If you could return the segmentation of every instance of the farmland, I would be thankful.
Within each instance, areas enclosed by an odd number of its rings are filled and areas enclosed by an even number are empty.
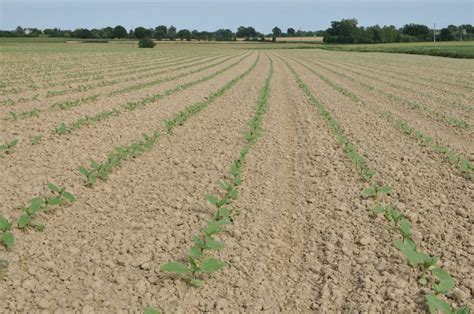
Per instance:
[[[423,313],[429,311],[466,313],[474,307],[474,242],[473,238],[474,170],[474,117],[473,60],[393,53],[334,51],[319,49],[284,49],[286,44],[233,44],[160,43],[153,49],[138,49],[129,44],[10,43],[0,46],[0,173],[0,312],[140,312],[149,307],[165,312],[362,312]]]

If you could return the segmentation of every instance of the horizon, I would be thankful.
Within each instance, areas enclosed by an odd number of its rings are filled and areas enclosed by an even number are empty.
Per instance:
[[[199,2],[194,0],[178,1],[113,1],[109,0],[89,1],[65,0],[61,1],[25,0],[20,1],[4,0],[0,2],[0,30],[12,30],[19,26],[26,28],[56,28],[72,30],[79,28],[89,29],[120,25],[124,26],[127,30],[140,26],[147,28],[153,28],[159,25],[174,26],[180,29],[207,31],[214,31],[218,29],[230,29],[234,32],[240,26],[253,26],[258,32],[269,33],[273,27],[277,26],[285,32],[288,27],[309,31],[324,30],[330,27],[330,22],[347,18],[357,18],[359,26],[384,25],[393,25],[399,28],[408,23],[424,24],[432,28],[435,22],[437,30],[450,25],[473,24],[474,16],[474,4],[469,1],[442,1],[430,2],[421,0],[415,1],[397,1],[385,0],[376,2],[368,0],[360,1],[313,1],[301,0],[292,2],[261,0],[255,3],[248,1],[237,2],[232,0],[216,2],[212,1]]]

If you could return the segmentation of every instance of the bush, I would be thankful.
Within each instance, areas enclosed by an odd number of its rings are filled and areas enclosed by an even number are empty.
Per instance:
[[[150,38],[143,38],[139,40],[138,48],[154,48],[155,44],[155,42]]]

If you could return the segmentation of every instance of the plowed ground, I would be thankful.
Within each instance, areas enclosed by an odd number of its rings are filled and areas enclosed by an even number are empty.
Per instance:
[[[2,47],[0,96],[0,144],[18,139],[18,144],[0,160],[0,213],[12,221],[18,218],[30,198],[45,194],[48,181],[65,187],[78,198],[74,203],[40,215],[36,219],[45,225],[44,231],[14,229],[15,245],[12,251],[0,248],[0,258],[10,261],[0,280],[0,312],[63,312],[104,313],[139,312],[150,306],[167,313],[214,312],[376,312],[409,313],[426,311],[424,296],[429,290],[416,282],[419,274],[392,244],[400,236],[387,219],[372,212],[376,201],[362,197],[361,191],[368,186],[342,148],[327,123],[295,80],[292,68],[337,121],[343,132],[377,175],[375,181],[390,185],[394,190],[382,198],[402,211],[411,222],[413,240],[425,251],[440,258],[438,263],[454,277],[455,287],[443,299],[454,307],[464,304],[474,307],[474,178],[445,156],[406,133],[386,115],[397,117],[470,162],[474,162],[474,91],[472,83],[474,61],[425,56],[309,50],[240,50],[228,45],[177,45],[145,51],[127,48],[28,47]],[[226,246],[214,254],[227,264],[221,271],[203,276],[205,287],[195,289],[175,275],[161,272],[159,266],[172,260],[183,260],[193,238],[214,211],[203,195],[208,192],[218,193],[218,180],[226,179],[233,160],[237,158],[270,68],[273,68],[267,111],[263,117],[261,137],[252,145],[244,165],[238,199],[231,205],[238,213],[218,237]],[[161,135],[153,149],[125,161],[111,173],[109,179],[87,188],[78,167],[93,159],[102,161],[115,146],[126,145],[157,129]],[[164,123],[192,104],[206,102],[217,89],[251,69],[232,86],[168,135]],[[122,113],[79,128],[65,135],[53,132],[58,125],[118,107]],[[123,105],[157,94],[167,94],[132,111],[123,110]],[[51,104],[77,100],[77,105],[61,110]],[[13,119],[11,113],[31,112],[37,108],[40,114]],[[43,138],[33,146],[30,139],[41,133]],[[463,128],[451,121],[464,121]]]

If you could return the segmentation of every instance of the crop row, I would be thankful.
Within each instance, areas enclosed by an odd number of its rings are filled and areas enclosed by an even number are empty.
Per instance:
[[[17,219],[10,221],[2,215],[0,213],[0,245],[5,246],[7,250],[11,251],[13,249],[15,242],[15,238],[12,229],[16,228],[20,230],[25,230],[30,227],[40,231],[44,231],[44,225],[36,222],[36,219],[40,213],[47,213],[55,207],[65,205],[68,203],[72,203],[76,200],[74,195],[67,191],[66,188],[61,188],[54,184],[48,183],[47,188],[48,186],[49,193],[45,195],[33,198],[28,201],[28,205],[22,208],[23,213]],[[0,259],[0,275],[4,272],[4,268],[8,265],[8,261],[4,259]]]
[[[368,64],[366,61],[362,64],[359,62],[356,63],[354,59],[349,63],[345,63],[347,66],[353,68],[357,65],[362,69],[366,69],[377,70],[383,71],[383,74],[372,71],[372,73],[380,75],[380,74],[397,79],[401,76],[404,77],[404,82],[410,82],[411,84],[423,86],[431,88],[439,89],[440,87],[448,85],[457,88],[472,89],[471,84],[461,81],[454,82],[452,81],[435,79],[431,77],[424,75],[420,77],[422,73],[426,74],[426,71],[421,68],[418,70],[424,71],[421,73],[416,71],[415,72],[411,71],[409,67],[404,67],[402,71],[400,71],[400,65],[396,65],[396,69],[384,63],[382,67],[380,64]],[[423,83],[422,79],[432,84]],[[388,73],[395,74],[390,76],[386,75]],[[412,78],[414,79],[407,79]]]
[[[423,83],[418,75],[416,79],[410,80],[404,74],[402,79],[400,76],[392,75],[386,71],[382,71],[373,69],[364,65],[363,67],[354,65],[355,64],[341,63],[353,69],[358,69],[370,73],[365,75],[375,74],[377,78],[378,77],[382,76],[406,83],[410,83],[413,88],[396,83],[383,81],[386,83],[391,85],[396,88],[397,88],[411,92],[416,91],[422,95],[432,98],[434,96],[430,93],[423,92],[423,90],[434,90],[441,91],[445,94],[460,97],[464,97],[467,95],[465,93],[461,93],[455,92],[451,89],[446,89],[442,87],[436,86],[434,88],[432,84]]]
[[[222,192],[218,196],[210,194],[205,194],[205,198],[210,204],[214,206],[215,211],[210,220],[206,222],[206,226],[200,229],[197,235],[193,237],[194,245],[186,251],[186,262],[175,261],[166,263],[160,266],[160,271],[174,273],[194,287],[200,287],[204,285],[201,275],[207,273],[213,273],[225,267],[226,263],[218,258],[209,255],[208,251],[214,251],[224,248],[224,243],[216,240],[215,236],[223,230],[223,226],[232,223],[235,210],[229,209],[233,201],[239,197],[238,187],[242,184],[241,177],[242,168],[245,163],[246,157],[250,149],[261,135],[262,129],[262,120],[268,108],[268,101],[270,93],[270,83],[273,73],[273,65],[270,58],[270,68],[269,73],[263,87],[260,92],[256,107],[255,115],[249,121],[249,129],[244,133],[245,143],[238,156],[232,163],[230,169],[230,180],[225,180],[218,182]]]
[[[59,135],[70,133],[74,130],[78,129],[85,125],[94,124],[112,116],[117,116],[123,113],[133,111],[175,93],[192,87],[196,85],[209,80],[225,72],[234,67],[247,57],[246,55],[237,61],[209,75],[186,83],[181,84],[173,88],[168,89],[163,92],[151,95],[140,99],[140,100],[128,102],[125,104],[121,105],[122,109],[117,108],[110,110],[103,111],[91,117],[88,116],[82,117],[68,124],[62,123],[53,131]]]
[[[124,71],[124,68],[128,70],[128,67],[122,67],[119,72],[116,71],[114,76],[106,75],[107,73],[100,75],[88,76],[84,79],[78,80],[77,79],[57,82],[50,82],[46,87],[62,86],[71,84],[72,83],[88,82],[102,80],[109,78],[121,77],[130,75],[152,71],[158,68],[167,67],[168,63],[172,65],[178,63],[187,58],[178,58],[151,66],[149,63],[142,66],[145,69],[137,69],[132,66],[131,65],[129,70]],[[103,82],[98,82],[100,83],[79,86],[72,88],[60,90],[49,90],[43,95],[48,98],[68,94],[68,93],[79,92],[90,89],[95,85],[98,87],[109,86]],[[1,100],[0,103],[6,106],[11,106],[20,103],[37,100],[39,95],[40,94],[35,94],[33,97],[29,98],[20,97],[19,99],[15,99],[9,98]],[[113,80],[106,81],[111,85],[119,83],[121,81]],[[38,90],[39,86],[29,86],[31,90]],[[16,94],[22,91],[16,86]]]
[[[431,313],[436,313],[440,311],[444,313],[454,313],[461,314],[469,313],[469,308],[466,306],[461,306],[453,310],[449,304],[440,297],[449,293],[455,284],[454,280],[448,272],[441,267],[437,266],[438,258],[422,251],[422,250],[414,241],[411,236],[412,232],[412,228],[411,223],[404,213],[391,204],[377,204],[373,209],[374,213],[382,214],[393,224],[399,232],[401,239],[397,239],[394,243],[395,248],[397,248],[407,260],[408,264],[418,271],[418,277],[417,281],[420,286],[427,288],[431,291],[425,295],[426,304]],[[331,114],[314,95],[306,84],[292,67],[286,63],[293,75],[295,80],[305,95],[309,97],[310,102],[319,112],[326,121],[340,144],[350,159],[359,170],[362,163],[366,166],[370,176],[366,176],[361,170],[361,177],[370,184],[362,190],[362,194],[364,198],[371,198],[376,202],[378,198],[382,195],[391,193],[393,189],[388,185],[379,185],[374,179],[376,172],[368,167],[363,160],[363,158],[349,141],[336,120]],[[349,144],[351,148],[349,154],[347,148]]]
[[[331,66],[327,67],[321,64],[317,63],[312,60],[309,60],[305,58],[303,60],[314,64],[327,71],[332,73],[363,86],[367,89],[371,91],[377,91],[381,95],[392,99],[396,101],[401,101],[397,98],[391,96],[395,94],[388,93],[381,89],[377,89],[373,86],[360,80],[346,74],[346,72],[351,70],[340,67],[338,64],[328,63],[327,61],[319,60],[317,61],[327,63]],[[450,103],[454,106],[459,108],[467,112],[474,111],[474,107],[468,104],[465,104],[459,101],[451,101]],[[339,72],[333,69],[338,68],[344,72]],[[405,101],[405,98],[400,100]]]
[[[125,70],[131,69],[135,72],[139,72],[141,68],[147,68],[152,62],[156,61],[157,57],[160,59],[160,63],[173,62],[179,62],[180,60],[187,59],[187,57],[172,58],[170,57],[161,58],[158,56],[153,56],[148,58],[143,58],[128,60],[118,60],[114,58],[112,64],[108,66],[104,64],[104,60],[102,60],[96,64],[88,65],[86,68],[82,67],[79,73],[76,68],[69,72],[64,73],[64,70],[60,70],[62,75],[57,75],[57,73],[52,73],[46,76],[45,76],[43,71],[39,73],[43,74],[43,80],[49,82],[44,87],[53,87],[78,82],[83,82],[90,81],[91,79],[95,80],[102,79],[110,74],[123,72]],[[28,87],[34,91],[40,87],[35,84],[30,83]],[[18,89],[18,86],[15,86],[17,94],[22,89]],[[88,68],[95,70],[92,72],[87,72]],[[98,66],[100,70],[97,70]]]
[[[93,187],[98,179],[105,181],[107,180],[110,172],[121,165],[123,161],[135,157],[152,148],[156,143],[159,137],[159,133],[155,130],[151,135],[143,134],[142,139],[125,146],[118,146],[109,154],[104,162],[100,163],[92,159],[90,168],[79,166],[79,172],[85,176],[85,185]],[[35,220],[38,214],[47,210],[48,206],[57,205],[64,205],[66,201],[75,202],[75,197],[64,188],[60,188],[52,184],[48,184],[48,188],[54,194],[53,197],[44,196],[40,197],[36,197],[30,200],[30,205],[24,209],[24,213],[17,221],[18,228],[23,229],[29,226],[34,227],[40,230],[44,230],[44,225],[35,223]],[[246,71],[230,81],[222,87],[209,95],[208,105],[213,102],[246,76],[256,67],[259,57],[258,55],[256,60]],[[7,233],[5,246],[9,249],[12,248],[10,231],[13,224],[9,222],[3,215],[0,215],[2,225],[0,225],[1,238],[3,239],[3,234]],[[5,259],[0,259],[0,272],[9,264]],[[189,108],[195,106],[195,104],[187,107]],[[179,112],[176,116],[180,115]]]
[[[386,120],[392,123],[405,134],[411,137],[416,139],[422,145],[429,148],[433,151],[441,154],[451,163],[457,166],[460,171],[466,175],[470,180],[474,180],[474,164],[469,161],[463,156],[452,151],[447,147],[443,145],[434,143],[432,137],[429,136],[416,129],[408,123],[408,122],[388,111],[386,111],[381,114]]]
[[[200,68],[173,76],[160,79],[145,83],[138,84],[115,90],[107,96],[111,96],[132,91],[134,91],[174,80],[186,76],[200,72],[212,67],[217,66],[233,58],[233,55],[218,62],[210,64]],[[101,94],[94,94],[96,95],[86,96],[77,99],[54,102],[50,107],[52,109],[56,109],[65,110],[82,105],[82,104],[94,102],[102,96]],[[33,117],[37,117],[46,110],[36,108],[32,110],[17,113],[10,111],[9,113],[12,120],[23,119]],[[144,75],[139,78],[147,77],[151,75],[155,75],[172,72],[202,64],[207,64],[212,59],[178,67],[158,72]],[[112,81],[114,84],[128,81],[132,78],[128,78],[121,81]]]
[[[236,53],[230,56],[225,58],[224,59],[214,63],[210,63],[217,59],[221,58],[223,57],[217,57],[210,60],[207,60],[195,63],[189,65],[181,66],[171,69],[163,73],[169,72],[173,72],[199,65],[206,64],[206,66],[190,71],[186,72],[167,78],[154,80],[149,82],[132,85],[121,89],[115,90],[109,93],[108,96],[112,96],[138,90],[165,82],[166,82],[185,76],[197,73],[224,63],[228,61],[236,56]],[[160,72],[156,74],[161,74]]]
[[[463,129],[467,129],[471,127],[466,121],[452,117],[448,115],[441,112],[436,111],[421,103],[415,102],[404,98],[395,94],[391,93],[379,88],[372,87],[371,90],[375,90],[380,94],[399,103],[400,104],[409,109],[414,110],[422,114],[424,114],[438,121],[445,123],[449,125]],[[301,65],[310,71],[321,77],[322,75],[318,73],[313,69],[310,68],[306,65],[298,61]],[[325,81],[329,81],[327,78]],[[351,98],[354,99],[352,95]]]
[[[132,71],[122,71],[113,76],[109,75],[107,76],[108,80],[104,80],[97,83],[90,84],[84,85],[80,85],[74,88],[70,89],[52,90],[47,92],[46,96],[47,98],[62,95],[73,93],[82,92],[86,91],[100,87],[115,85],[122,82],[126,82],[130,80],[141,79],[133,77],[129,79],[124,78],[124,77],[139,73],[143,74],[144,73],[153,71],[157,69],[165,69],[173,66],[199,61],[206,58],[200,57],[198,58],[192,58],[191,60],[187,60],[183,63],[181,59],[178,60],[180,61],[174,60],[171,62],[167,62],[163,64],[159,64],[156,66],[150,68],[150,64],[144,65],[145,69],[135,69]],[[161,71],[156,73],[152,73],[143,77],[149,77],[168,72],[170,71]],[[198,64],[202,64],[202,62]]]
[[[407,90],[407,87],[401,87],[394,83],[386,82],[382,80],[378,77],[373,76],[354,70],[354,68],[349,68],[341,67],[339,64],[329,63],[327,61],[319,60],[317,61],[324,63],[329,64],[329,68],[323,66],[319,64],[317,65],[329,71],[334,72],[333,68],[337,68],[344,72],[351,72],[357,75],[365,77],[374,80],[378,82],[382,82],[391,86],[397,89],[401,88],[402,90],[406,90],[414,93],[417,95],[422,95],[428,98],[439,101],[439,98],[435,98],[431,93],[426,93],[418,89],[413,89]],[[455,101],[449,100],[445,100],[454,106],[459,108],[465,111],[470,111],[474,110],[472,106],[464,103],[459,100]],[[382,89],[377,89],[378,92],[385,95],[379,91],[385,91]],[[407,100],[399,96],[403,101],[407,101]],[[395,94],[387,93],[393,95]],[[311,61],[313,63],[315,62]]]
[[[34,75],[31,71],[27,71],[31,77],[29,82],[23,82],[27,88],[21,86],[20,82],[7,81],[8,85],[13,85],[13,87],[7,88],[3,88],[1,91],[2,94],[16,94],[27,91],[34,91],[46,87],[50,87],[66,85],[71,83],[80,82],[87,82],[85,81],[104,79],[106,72],[97,71],[97,65],[93,67],[94,72],[85,72],[76,70],[68,75],[59,75],[55,74],[45,75],[44,72],[40,72],[42,76],[42,82],[49,82],[43,86],[40,86],[31,80]],[[128,69],[132,69],[136,66],[144,66],[148,63],[153,62],[151,57],[150,60],[146,59],[135,60],[124,66],[116,63],[109,71],[112,72],[119,68],[122,72],[124,68]],[[107,71],[108,68],[102,65],[98,67]]]
[[[473,165],[465,158],[461,155],[455,153],[445,146],[440,144],[433,144],[431,137],[421,133],[420,131],[416,130],[405,121],[399,118],[393,120],[398,129],[409,135],[413,135],[414,138],[420,139],[423,144],[430,147],[434,151],[443,154],[448,161],[457,166],[460,171],[465,174],[467,178],[472,179],[473,177],[473,171],[472,169]],[[327,79],[322,80],[336,90],[339,91],[344,95],[347,96],[355,101],[359,103],[362,101],[357,98],[351,97],[353,93],[349,91],[345,93],[341,91],[342,87],[340,88],[336,88],[332,86],[336,84]],[[393,118],[393,114],[387,111],[381,114],[387,119],[392,120],[389,118]],[[296,61],[301,65],[320,77],[322,76],[318,73],[313,71],[301,63]],[[374,88],[362,82],[357,82],[361,85],[368,88]],[[329,84],[330,81],[333,84]]]
[[[50,98],[63,95],[88,91],[94,89],[110,86],[129,81],[150,77],[171,71],[172,69],[165,71],[160,71],[156,72],[157,69],[166,69],[175,66],[194,62],[197,60],[205,59],[207,57],[197,57],[193,58],[180,58],[174,59],[151,66],[149,62],[142,66],[143,68],[130,67],[130,69],[126,70],[128,67],[124,67],[119,71],[114,73],[114,75],[106,75],[107,73],[101,76],[97,76],[87,81],[100,81],[93,83],[79,85],[73,88],[60,89],[56,90],[49,90],[43,95],[47,98]],[[9,98],[5,100],[10,106],[18,103],[18,100],[14,100]],[[137,73],[141,73],[138,77],[132,76]],[[71,83],[66,82],[63,84],[58,85],[66,85]],[[37,96],[36,98],[31,98],[31,100],[37,100]],[[106,76],[108,80],[104,80]]]

